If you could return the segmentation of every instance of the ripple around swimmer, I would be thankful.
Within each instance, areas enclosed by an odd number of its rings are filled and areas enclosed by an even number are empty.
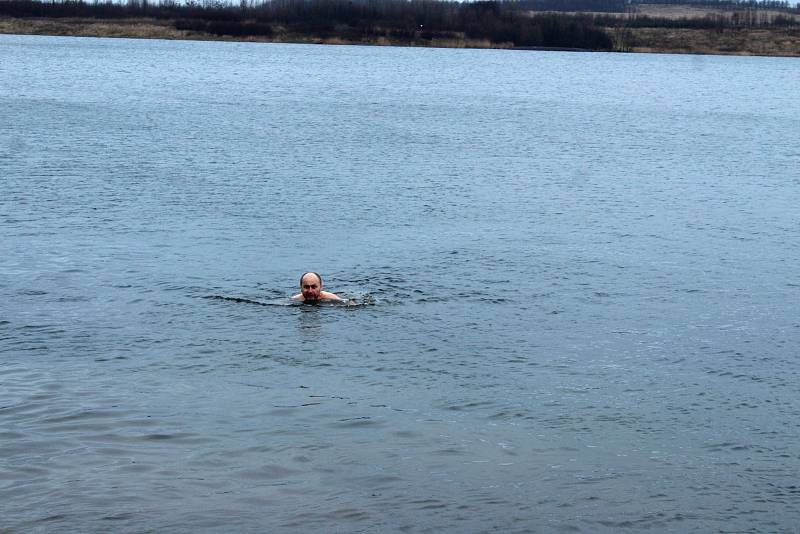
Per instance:
[[[206,295],[201,298],[228,302],[268,307],[288,307],[305,309],[310,306],[317,307],[333,307],[354,308],[374,305],[376,302],[369,294],[356,298],[349,298],[341,300],[327,300],[311,303],[293,300],[286,297],[264,301],[256,298],[218,295]]]

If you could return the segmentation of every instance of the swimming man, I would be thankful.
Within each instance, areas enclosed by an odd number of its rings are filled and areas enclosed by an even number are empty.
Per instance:
[[[323,286],[321,276],[314,272],[306,272],[301,276],[300,283],[301,293],[290,298],[304,302],[316,302],[322,300],[343,300],[335,294],[323,290],[322,287]]]

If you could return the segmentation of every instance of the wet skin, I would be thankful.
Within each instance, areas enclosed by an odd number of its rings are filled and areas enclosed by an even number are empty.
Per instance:
[[[321,279],[313,273],[306,273],[302,278],[300,284],[301,293],[292,297],[293,300],[299,300],[305,302],[314,302],[322,300],[341,300],[337,295],[323,290]]]

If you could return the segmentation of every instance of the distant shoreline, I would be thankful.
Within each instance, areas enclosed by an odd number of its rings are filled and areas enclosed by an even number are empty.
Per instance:
[[[333,36],[323,37],[293,33],[278,34],[267,37],[261,36],[236,37],[175,28],[175,21],[170,19],[142,18],[111,19],[75,18],[19,18],[3,16],[0,20],[0,34],[180,40],[281,43],[427,47],[589,52],[594,50],[577,48],[514,46],[510,43],[494,43],[484,39],[389,39],[385,38],[356,40]],[[637,53],[662,53],[786,57],[800,57],[800,28],[757,28],[717,31],[705,29],[675,28],[626,28],[624,37],[634,43],[618,51]],[[613,36],[618,28],[601,28]]]

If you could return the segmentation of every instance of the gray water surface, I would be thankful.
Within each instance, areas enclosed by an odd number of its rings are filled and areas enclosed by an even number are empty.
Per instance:
[[[443,532],[795,531],[800,521],[800,361],[800,222],[800,64],[796,59],[526,52],[55,38],[0,35],[0,528],[15,531]],[[353,307],[291,305],[288,300],[304,270],[321,271],[327,290],[373,304]]]

